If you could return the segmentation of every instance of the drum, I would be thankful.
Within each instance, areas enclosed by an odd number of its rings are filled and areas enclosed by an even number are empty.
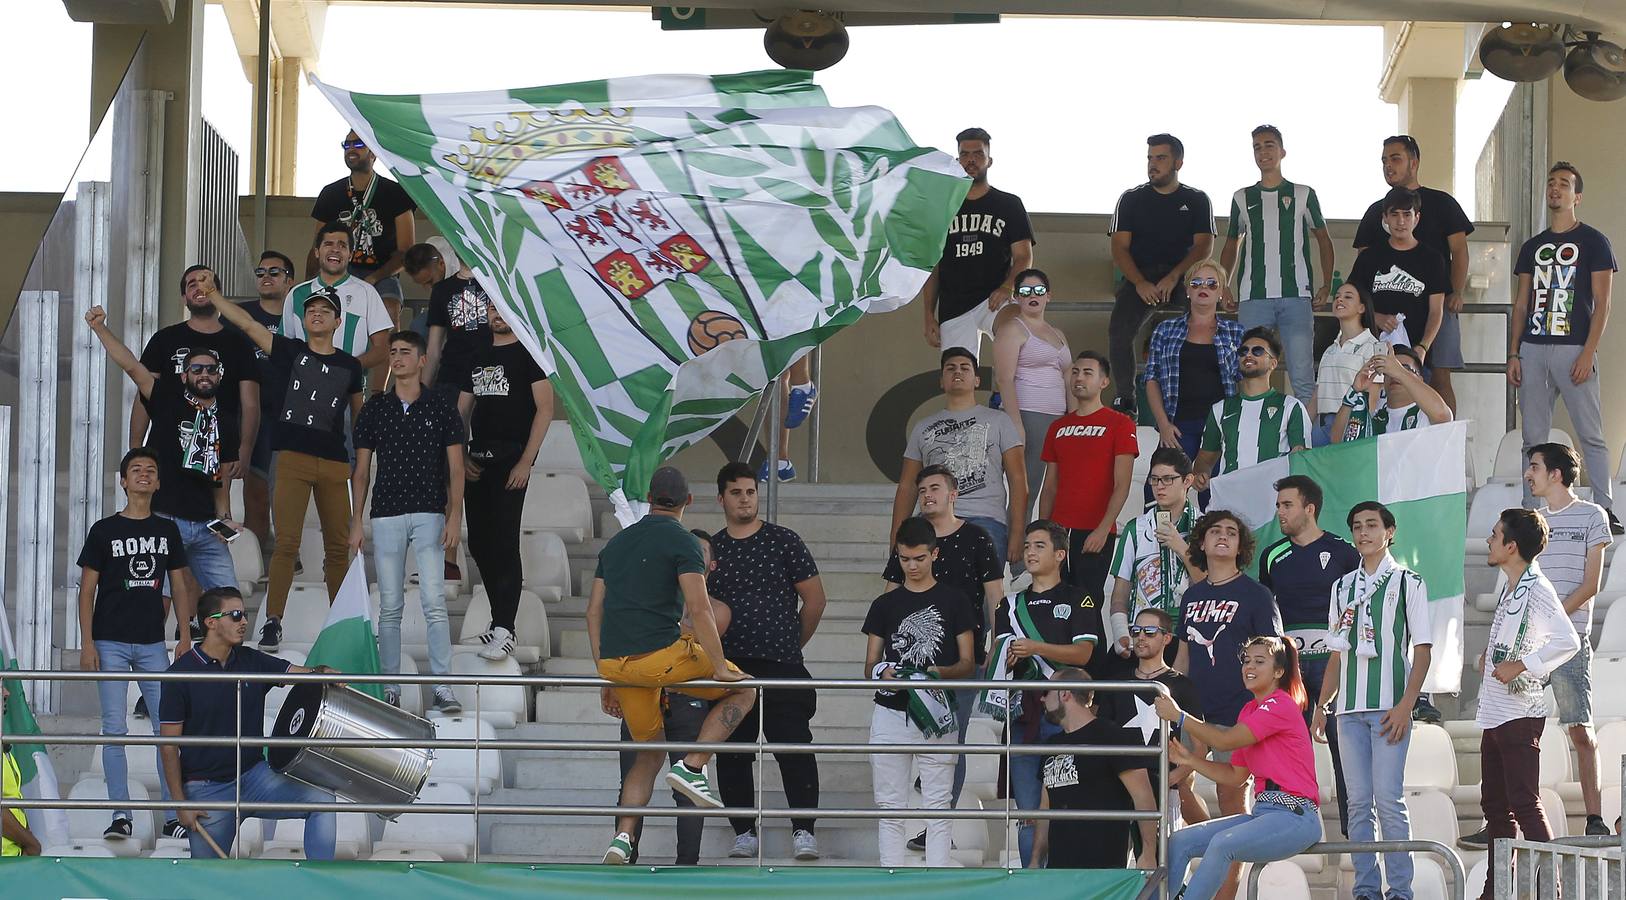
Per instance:
[[[428,746],[413,748],[339,747],[270,747],[268,758],[273,769],[310,785],[330,791],[349,802],[373,804],[413,803],[428,777],[434,753]],[[273,737],[408,740],[424,739],[426,745],[436,735],[432,723],[347,686],[313,683],[299,683],[291,689],[276,720]]]

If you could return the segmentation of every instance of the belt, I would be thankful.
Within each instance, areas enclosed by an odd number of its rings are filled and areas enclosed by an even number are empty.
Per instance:
[[[1280,790],[1264,790],[1255,795],[1256,802],[1267,802],[1287,808],[1299,815],[1303,815],[1307,812],[1315,812],[1319,810],[1319,805],[1313,800]]]

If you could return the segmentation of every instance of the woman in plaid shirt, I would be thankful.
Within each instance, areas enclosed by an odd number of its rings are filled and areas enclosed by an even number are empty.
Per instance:
[[[1185,274],[1189,313],[1160,323],[1153,332],[1145,369],[1146,395],[1164,447],[1179,447],[1194,459],[1198,452],[1203,426],[1212,404],[1235,393],[1239,377],[1238,349],[1242,341],[1243,329],[1235,320],[1218,318],[1218,306],[1228,277],[1224,267],[1212,259],[1196,262]]]

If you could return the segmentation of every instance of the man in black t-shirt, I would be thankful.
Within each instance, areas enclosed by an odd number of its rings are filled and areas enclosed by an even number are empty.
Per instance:
[[[281,622],[303,533],[302,525],[311,499],[315,499],[324,545],[324,581],[330,597],[337,595],[348,567],[347,541],[350,527],[350,455],[345,445],[345,411],[353,422],[360,411],[363,370],[358,360],[334,346],[333,339],[341,314],[341,301],[331,292],[319,291],[307,297],[301,318],[307,337],[303,340],[275,334],[216,291],[209,296],[224,318],[242,330],[279,370],[289,372],[284,403],[272,418],[275,479],[273,509],[277,522],[295,523],[277,533],[259,642],[262,651],[280,647]]]
[[[353,234],[352,257],[349,272],[376,288],[393,321],[398,320],[403,295],[398,274],[402,266],[404,249],[416,243],[414,213],[416,204],[399,184],[375,173],[376,156],[355,131],[350,131],[342,143],[345,164],[350,174],[322,188],[310,212],[318,230],[328,223],[338,221],[349,227]],[[314,243],[306,264],[306,275],[314,277],[317,267]]]
[[[932,679],[962,679],[972,673],[972,612],[964,592],[939,582],[934,574],[940,541],[933,524],[921,517],[910,517],[901,524],[895,536],[895,558],[903,574],[903,585],[883,593],[873,603],[860,630],[868,636],[864,675],[894,686],[875,692],[869,744],[955,744],[957,714],[949,692],[930,688]],[[953,807],[954,753],[871,754],[873,792],[877,807],[890,810],[906,809],[912,784],[911,763],[917,764],[925,809],[947,809]],[[905,864],[904,818],[879,820],[879,863],[885,868]],[[950,820],[929,819],[924,844],[927,867],[951,866]],[[913,688],[897,688],[903,684],[920,684]]]
[[[464,419],[472,424],[465,469],[465,504],[469,551],[479,569],[491,607],[491,628],[468,642],[481,646],[480,656],[497,661],[514,651],[515,622],[523,579],[519,539],[525,496],[533,465],[553,416],[554,392],[550,381],[495,307],[488,300],[487,317],[492,333],[492,344],[480,350],[461,374],[458,408]]]
[[[1394,188],[1383,201],[1383,222],[1388,231],[1387,238],[1363,250],[1352,265],[1347,280],[1368,292],[1374,305],[1374,319],[1381,337],[1393,344],[1409,346],[1423,356],[1425,365],[1431,365],[1430,347],[1443,326],[1445,297],[1449,289],[1449,271],[1446,261],[1434,250],[1420,243],[1414,231],[1422,220],[1418,193],[1405,188]]]
[[[85,319],[112,359],[134,382],[153,422],[150,444],[159,461],[159,481],[152,505],[153,511],[175,522],[185,547],[190,573],[203,590],[236,586],[235,568],[224,540],[209,530],[209,522],[218,519],[230,524],[229,497],[222,476],[227,467],[238,460],[238,431],[236,417],[218,401],[222,365],[213,351],[201,348],[187,352],[182,361],[183,373],[176,379],[161,379],[148,369],[107,327],[105,311],[97,305],[86,312]]]
[[[491,344],[492,336],[488,311],[491,303],[484,290],[474,278],[471,270],[454,257],[449,263],[438,244],[444,240],[436,237],[433,242],[417,243],[406,252],[404,266],[410,278],[431,292],[426,322],[429,354],[425,376],[426,382],[436,388],[456,391],[478,352]]]
[[[1459,204],[1448,192],[1422,186],[1419,181],[1420,147],[1411,135],[1396,135],[1386,139],[1383,145],[1382,168],[1385,180],[1391,188],[1402,187],[1419,194],[1420,217],[1415,227],[1415,237],[1423,246],[1440,255],[1446,265],[1445,300],[1437,332],[1427,351],[1431,385],[1455,412],[1456,402],[1449,372],[1464,365],[1458,316],[1463,306],[1469,263],[1466,237],[1474,231],[1474,225]],[[1385,200],[1379,200],[1368,207],[1359,224],[1353,245],[1358,252],[1383,245],[1385,228],[1393,229],[1386,220]],[[1420,335],[1412,330],[1414,340]]]
[[[1152,681],[1163,684],[1183,710],[1200,710],[1201,704],[1196,686],[1190,678],[1165,663],[1167,651],[1174,641],[1173,620],[1166,611],[1148,606],[1137,613],[1129,627],[1131,656],[1127,660],[1112,653],[1106,679]],[[1159,739],[1159,723],[1150,694],[1115,691],[1100,694],[1098,706],[1101,715],[1117,724],[1142,744],[1155,749]],[[1171,824],[1178,824],[1177,815],[1189,822],[1205,821],[1209,816],[1206,804],[1194,791],[1193,768],[1175,765],[1171,760],[1169,767],[1169,812]],[[1154,792],[1158,786],[1156,754],[1144,759],[1144,766]],[[1206,756],[1207,747],[1193,737],[1188,742],[1196,757]],[[1187,739],[1178,725],[1170,725],[1170,742]]]
[[[992,164],[990,134],[981,128],[967,128],[957,135],[959,162],[973,183],[950,226],[944,253],[922,290],[926,341],[933,348],[963,347],[978,357],[983,336],[993,339],[997,313],[1011,301],[1016,274],[1032,266],[1035,239],[1025,207],[1018,196],[992,188],[988,181],[988,170]]]
[[[239,332],[224,327],[207,296],[209,291],[218,288],[215,273],[205,265],[192,265],[182,277],[181,291],[186,317],[183,321],[160,329],[153,334],[140,354],[141,363],[162,381],[178,386],[189,353],[195,350],[207,350],[215,353],[219,366],[217,400],[236,422],[237,447],[253,448],[261,418],[260,375],[254,360],[253,348]],[[138,401],[131,409],[129,447],[147,444],[152,411],[143,403]],[[242,476],[240,464],[235,460],[224,468],[221,480],[228,482]]]
[[[1618,265],[1607,236],[1580,221],[1576,211],[1581,199],[1583,180],[1575,165],[1560,161],[1551,166],[1545,191],[1550,226],[1523,244],[1514,269],[1518,282],[1514,297],[1512,333],[1507,365],[1509,382],[1518,388],[1523,440],[1523,459],[1528,459],[1533,446],[1547,441],[1558,399],[1563,398],[1589,472],[1611,473],[1609,447],[1603,436],[1600,383],[1595,360],[1607,320],[1607,302]],[[1605,509],[1613,534],[1626,534],[1613,509],[1612,478],[1600,477],[1592,480],[1592,501]],[[1529,482],[1523,482],[1525,506],[1534,505]]]
[[[1136,335],[1153,307],[1185,305],[1183,279],[1190,265],[1209,257],[1216,232],[1211,203],[1206,193],[1178,181],[1184,153],[1183,142],[1170,134],[1160,134],[1147,137],[1147,182],[1120,195],[1110,226],[1112,261],[1123,277],[1116,292],[1108,333],[1111,370],[1119,372],[1115,408],[1134,417],[1137,384],[1135,358]]]
[[[273,455],[270,424],[256,430],[255,442],[244,472],[244,524],[258,538],[263,563],[268,564],[273,544],[270,517],[270,482]],[[258,299],[239,303],[248,314],[274,334],[282,334],[282,317],[287,295],[294,283],[294,266],[287,256],[275,250],[265,250],[254,272]],[[254,347],[260,385],[260,403],[263,410],[280,411],[284,403],[288,377],[273,365],[267,352]],[[240,330],[228,324],[227,328],[239,334]]]
[[[1086,666],[1099,660],[1093,651],[1104,643],[1104,630],[1100,598],[1062,580],[1062,565],[1067,555],[1068,530],[1053,522],[1043,519],[1030,524],[1025,531],[1024,562],[1032,578],[1030,588],[1000,599],[994,615],[994,642],[988,675],[990,679],[1038,680],[1051,677],[1058,669]],[[1012,744],[1036,744],[1061,732],[1061,728],[1044,717],[1042,692],[1025,691],[1018,694],[1003,693],[1017,709],[1007,709],[1006,719]],[[1033,755],[1013,755],[1009,764],[1012,797],[1019,809],[1037,809],[1042,796],[1041,758]],[[1018,831],[1022,865],[1027,865],[1032,853],[1033,825],[1024,823]]]
[[[827,604],[818,569],[804,542],[794,531],[758,518],[758,480],[748,463],[731,462],[718,473],[719,503],[725,514],[725,527],[710,538],[715,565],[707,580],[710,596],[730,608],[730,625],[722,640],[727,657],[752,677],[810,679],[801,650],[811,640]],[[816,711],[816,694],[812,689],[770,690],[729,738],[733,742],[752,743],[758,732],[757,715],[763,715],[761,731],[770,743],[812,743],[810,722]],[[815,809],[819,806],[819,778],[816,757],[809,753],[775,754],[787,802],[792,808]],[[718,784],[725,806],[751,806],[755,795],[754,756],[742,752],[718,754]],[[819,859],[813,818],[792,819],[792,846],[796,860]],[[731,818],[736,837],[730,857],[757,858],[760,840],[753,818]]]
[[[166,611],[162,590],[166,576],[176,577],[175,603],[178,621],[191,621],[196,602],[179,529],[173,521],[152,514],[152,500],[160,482],[158,454],[146,447],[129,450],[120,463],[120,485],[127,498],[125,509],[90,526],[77,561],[82,573],[78,594],[82,671],[163,672],[171,663],[163,640]],[[126,683],[122,681],[98,681],[102,735],[127,735]],[[127,759],[124,745],[112,744],[102,747],[102,758],[109,799],[129,800]],[[133,817],[129,809],[116,809],[103,837],[121,842],[133,835]],[[150,711],[160,708],[160,683],[140,680],[137,685]],[[172,811],[162,834],[166,837],[185,837]],[[176,648],[177,658],[190,650],[190,628],[182,634]],[[160,783],[162,799],[169,800],[167,784]],[[158,717],[151,717],[154,735],[159,731]]]
[[[1043,793],[1039,809],[1157,812],[1157,802],[1151,781],[1138,757],[1068,754],[1043,757]],[[1131,851],[1131,829],[1129,821],[1055,820],[1040,819],[1037,825],[1033,854],[1025,867],[1123,869]],[[1089,675],[1078,668],[1066,668],[1051,676],[1058,686],[1045,693],[1045,717],[1060,726],[1061,732],[1048,738],[1046,743],[1062,745],[1133,745],[1137,742],[1114,722],[1095,715],[1095,692],[1088,687]],[[1138,821],[1141,851],[1135,861],[1136,868],[1153,869],[1157,866],[1157,820],[1153,818]]]

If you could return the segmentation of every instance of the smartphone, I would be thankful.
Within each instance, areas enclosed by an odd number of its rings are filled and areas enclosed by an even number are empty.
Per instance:
[[[238,538],[240,531],[233,528],[221,519],[214,519],[206,524],[207,529],[224,540],[229,543]]]
[[[1159,529],[1170,526],[1172,519],[1170,511],[1158,509],[1155,514],[1155,518],[1156,524]]]

